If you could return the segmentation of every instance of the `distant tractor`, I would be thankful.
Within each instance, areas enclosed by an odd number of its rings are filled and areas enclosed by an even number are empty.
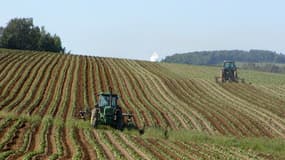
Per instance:
[[[221,83],[228,82],[238,82],[236,83],[240,82],[244,83],[244,79],[239,79],[238,77],[237,68],[234,61],[224,61],[223,66],[223,68],[221,70],[220,77],[215,77],[217,83],[218,82],[223,82]]]
[[[106,125],[111,126],[114,128],[121,130],[125,127],[131,128],[135,128],[135,125],[133,121],[133,114],[129,113],[122,113],[122,109],[121,108],[118,104],[118,100],[119,98],[117,94],[113,94],[112,91],[110,92],[103,92],[98,95],[98,103],[94,106],[96,107],[91,110],[91,116],[89,111],[80,111],[81,118],[86,119],[86,115],[88,118],[88,114],[90,115],[90,119],[91,124],[94,128],[98,126],[99,125]]]

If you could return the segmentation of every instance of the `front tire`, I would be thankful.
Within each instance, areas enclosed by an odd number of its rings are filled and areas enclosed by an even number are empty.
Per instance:
[[[95,128],[97,125],[97,110],[94,108],[91,113],[91,125]]]

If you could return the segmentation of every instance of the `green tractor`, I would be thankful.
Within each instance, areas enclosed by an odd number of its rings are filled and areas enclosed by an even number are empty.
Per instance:
[[[99,125],[107,125],[120,130],[123,130],[124,127],[131,128],[135,128],[135,125],[133,121],[133,114],[129,113],[124,113],[123,114],[122,109],[118,104],[118,100],[119,98],[117,94],[113,94],[112,91],[110,92],[103,92],[99,94],[98,95],[98,103],[94,106],[96,107],[91,110],[91,112],[88,110],[84,111],[80,111],[80,114],[81,118],[86,120],[86,118],[90,116],[91,125],[95,128]]]
[[[223,82],[221,83],[228,82],[238,82],[236,83],[240,82],[244,83],[244,79],[239,79],[238,77],[237,68],[234,61],[224,61],[223,66],[222,70],[221,68],[221,73],[220,77],[215,77],[216,82]]]

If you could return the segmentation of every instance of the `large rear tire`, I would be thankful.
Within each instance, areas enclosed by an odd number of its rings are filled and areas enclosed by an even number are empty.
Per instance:
[[[115,118],[116,125],[116,129],[123,130],[123,124],[124,126],[123,121],[123,117],[121,108],[117,108],[119,109],[116,109],[115,114],[116,120]]]

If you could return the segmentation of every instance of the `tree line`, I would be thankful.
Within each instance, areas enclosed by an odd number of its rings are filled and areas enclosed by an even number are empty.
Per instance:
[[[202,65],[207,65],[214,66],[221,65],[224,60],[233,60],[237,62],[242,62],[240,68],[249,69],[268,72],[281,73],[285,73],[284,65],[276,65],[277,63],[280,64],[285,63],[285,55],[271,51],[263,50],[251,50],[247,51],[239,50],[220,50],[216,51],[201,51],[191,52],[179,54],[175,54],[171,56],[167,56],[162,62],[177,63],[185,64]],[[260,63],[264,63],[261,66]]]
[[[260,50],[252,50],[248,51],[236,50],[222,50],[220,51],[207,51],[191,52],[180,54],[175,54],[171,56],[167,56],[166,58],[162,60],[163,62],[178,63],[188,64],[201,65],[216,65],[221,63],[225,60],[232,60],[240,62],[257,63],[263,62],[272,63],[285,63],[285,55],[277,53],[272,51]]]
[[[54,52],[65,53],[65,49],[66,48],[62,47],[62,43],[60,37],[56,35],[57,34],[52,35],[46,31],[44,27],[42,27],[34,26],[32,18],[15,18],[11,20],[10,20],[7,25],[6,27],[0,27],[0,48],[14,49],[25,50],[46,51]]]

